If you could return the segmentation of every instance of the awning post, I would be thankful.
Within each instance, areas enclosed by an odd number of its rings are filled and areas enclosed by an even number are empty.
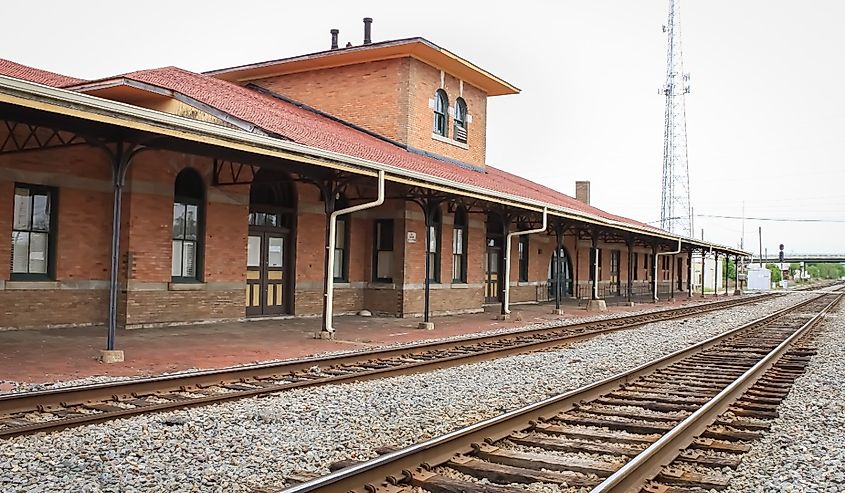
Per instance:
[[[512,237],[544,232],[547,228],[548,220],[548,212],[547,208],[543,208],[542,225],[540,228],[532,229],[510,233],[506,235],[505,245],[504,249],[508,258],[505,262],[504,271],[503,293],[502,312],[503,316],[509,314],[510,275],[511,265],[510,258],[511,241]],[[529,252],[525,252],[527,256]]]
[[[332,338],[335,331],[332,324],[333,314],[334,262],[334,257],[333,253],[336,245],[336,238],[337,218],[342,215],[349,214],[358,211],[376,207],[383,204],[385,199],[385,174],[383,170],[378,170],[378,186],[377,199],[373,201],[356,205],[343,209],[334,211],[330,214],[329,219],[327,245],[328,254],[326,260],[326,274],[324,299],[325,306],[324,310],[323,325],[321,331],[317,336],[320,338]]]

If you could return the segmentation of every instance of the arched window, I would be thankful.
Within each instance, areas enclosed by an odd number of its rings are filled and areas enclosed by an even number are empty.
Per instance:
[[[438,89],[435,95],[434,114],[434,133],[441,136],[446,137],[447,135],[448,98],[444,90]]]
[[[434,211],[429,227],[429,266],[428,277],[431,282],[440,282],[440,252],[442,224],[442,213],[439,206]]]
[[[467,106],[465,100],[460,97],[455,101],[454,125],[453,139],[459,142],[466,143],[467,141]]]
[[[467,265],[468,223],[466,210],[462,205],[455,211],[454,218],[452,245],[453,252],[452,273],[452,283],[467,283]]]
[[[202,179],[197,171],[192,168],[185,168],[176,176],[174,191],[172,243],[172,281],[201,281],[201,263],[203,232],[204,227],[203,220],[204,187]]]

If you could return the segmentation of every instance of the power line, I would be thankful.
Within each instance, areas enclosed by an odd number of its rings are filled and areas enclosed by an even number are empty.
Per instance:
[[[719,218],[723,219],[750,220],[779,222],[796,222],[819,223],[845,223],[845,220],[841,219],[822,219],[806,218],[800,219],[778,218],[745,217],[739,216],[697,214],[695,214],[696,217]]]

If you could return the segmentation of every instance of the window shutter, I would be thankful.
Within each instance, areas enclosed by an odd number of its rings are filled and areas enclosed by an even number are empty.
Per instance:
[[[467,141],[467,132],[466,128],[456,124],[455,129],[455,140],[460,141],[458,142],[466,143]]]

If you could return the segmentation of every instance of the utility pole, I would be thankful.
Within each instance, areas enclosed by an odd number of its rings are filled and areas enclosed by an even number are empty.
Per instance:
[[[690,76],[683,71],[679,0],[669,0],[668,24],[662,27],[667,34],[666,77],[664,86],[657,92],[665,97],[664,151],[662,177],[661,214],[661,229],[677,234],[689,237],[693,236],[688,163],[687,138],[685,106],[685,95],[690,92],[689,82]]]

